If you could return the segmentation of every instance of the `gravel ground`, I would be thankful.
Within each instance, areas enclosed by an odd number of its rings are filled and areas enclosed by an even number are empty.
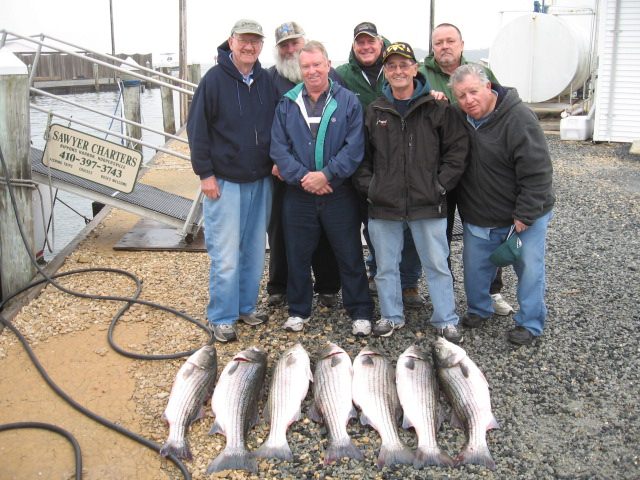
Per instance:
[[[346,461],[324,467],[321,453],[326,445],[326,430],[305,417],[291,426],[288,437],[295,459],[292,463],[272,460],[260,461],[257,476],[241,472],[222,472],[218,478],[377,478],[416,478],[577,479],[640,479],[640,421],[638,414],[640,348],[637,333],[640,322],[636,301],[639,294],[640,159],[627,155],[628,145],[600,145],[561,141],[555,136],[548,137],[555,169],[556,206],[547,241],[548,322],[544,335],[530,347],[515,347],[507,343],[504,334],[512,325],[512,317],[496,317],[479,331],[465,331],[464,348],[484,373],[490,385],[493,411],[502,428],[487,433],[489,447],[498,468],[493,472],[477,466],[416,470],[409,466],[375,468],[380,439],[375,431],[352,420],[347,430],[365,454],[364,462]],[[408,325],[388,339],[356,339],[350,335],[350,322],[342,309],[318,309],[302,334],[286,333],[279,327],[286,317],[286,308],[268,309],[263,295],[261,308],[271,315],[269,324],[256,327],[239,326],[240,342],[218,346],[218,372],[241,349],[258,344],[269,353],[268,386],[277,357],[294,342],[301,341],[313,360],[328,339],[343,347],[353,359],[366,343],[374,344],[385,351],[394,362],[405,348],[415,342],[429,347],[435,337],[426,320],[432,311],[427,300],[425,310],[408,312]],[[92,255],[89,241],[80,258],[75,254],[64,268],[108,265],[133,271],[145,280],[143,298],[159,300],[201,318],[206,300],[208,262],[204,253],[149,253]],[[156,362],[134,361],[129,371],[137,381],[134,395],[143,435],[162,443],[168,431],[159,418],[166,404],[173,379],[183,360]],[[191,348],[203,341],[203,335],[194,327],[137,306],[123,318],[123,330],[127,323],[146,322],[151,326],[148,343],[124,346],[152,353]],[[106,313],[83,300],[81,316],[65,315],[58,321],[37,322],[48,326],[46,332],[29,320],[42,313],[38,298],[16,320],[17,327],[28,330],[29,338],[36,343],[54,335],[85,328],[87,318],[99,318]],[[212,417],[194,423],[188,436],[195,459],[188,465],[195,479],[212,478],[204,473],[209,462],[224,446],[224,436],[207,436]],[[437,436],[441,448],[455,456],[464,443],[464,434],[445,421]],[[465,308],[461,266],[461,241],[454,242],[453,249],[458,314],[463,315]],[[268,426],[260,423],[248,435],[249,450],[255,450],[268,435]],[[515,305],[515,277],[511,269],[505,269],[504,298]],[[413,431],[400,432],[407,444],[414,448],[417,440]],[[178,478],[174,467],[162,460],[161,467],[169,478]],[[62,302],[72,310],[75,300],[48,298],[48,305]],[[311,402],[310,392],[302,406],[305,414]],[[423,281],[420,291],[429,299]]]

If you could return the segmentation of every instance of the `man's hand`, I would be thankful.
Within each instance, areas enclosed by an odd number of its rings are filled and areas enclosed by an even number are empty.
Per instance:
[[[321,172],[309,172],[302,178],[301,183],[302,188],[306,191],[318,195],[322,195],[334,192],[333,191],[325,175]]]
[[[437,100],[447,100],[448,102],[448,99],[444,93],[440,91],[432,90],[430,91],[430,95],[434,97]]]
[[[520,221],[516,219],[514,219],[514,223],[516,232],[519,233],[525,231],[528,227],[529,226]]]
[[[220,197],[220,192],[217,180],[215,176],[211,176],[201,180],[201,189],[204,195],[209,198],[214,200]]]
[[[275,163],[272,168],[272,175],[278,178],[279,180],[284,181],[283,177],[280,174],[278,166]]]

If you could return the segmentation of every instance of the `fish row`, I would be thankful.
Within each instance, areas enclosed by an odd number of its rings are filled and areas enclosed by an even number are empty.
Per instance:
[[[479,369],[467,356],[463,349],[441,338],[433,344],[434,370],[425,351],[418,346],[411,346],[401,354],[395,367],[381,352],[366,346],[352,362],[348,354],[337,345],[329,343],[320,353],[312,376],[309,356],[301,344],[296,344],[282,355],[275,366],[264,414],[265,420],[270,423],[269,436],[255,452],[248,452],[245,442],[246,435],[258,419],[258,404],[267,366],[267,354],[254,346],[239,353],[225,366],[216,384],[217,365],[215,347],[208,345],[195,352],[180,369],[174,382],[168,404],[163,416],[169,424],[169,437],[160,452],[162,456],[172,455],[184,459],[192,459],[186,439],[186,432],[190,424],[204,415],[204,405],[209,395],[215,420],[209,434],[222,433],[226,438],[226,448],[209,464],[208,473],[231,469],[257,470],[256,457],[292,460],[293,456],[286,436],[289,425],[301,418],[301,405],[308,392],[309,382],[313,382],[313,401],[309,414],[310,419],[326,424],[328,445],[324,453],[325,465],[345,457],[363,460],[363,454],[353,443],[347,431],[348,421],[357,416],[355,406],[359,407],[361,424],[374,427],[382,439],[377,465],[410,464],[417,468],[433,465],[451,466],[468,463],[482,464],[494,470],[495,466],[486,442],[486,429],[498,427],[491,409],[487,382]],[[454,424],[464,427],[467,437],[465,447],[454,460],[438,448],[436,437],[438,422],[438,382],[442,387],[452,405]],[[403,428],[414,428],[418,437],[417,451],[413,453],[400,438],[396,427],[403,411]]]

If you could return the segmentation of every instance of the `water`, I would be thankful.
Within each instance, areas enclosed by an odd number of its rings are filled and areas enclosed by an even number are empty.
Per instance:
[[[53,251],[45,250],[45,260],[50,260],[66,246],[86,225],[85,218],[89,219],[93,218],[91,200],[60,190],[56,196],[71,208],[58,201],[54,207],[55,234]],[[58,100],[42,96],[31,97],[31,103],[71,118],[121,134],[121,123],[108,117],[67,104]],[[84,105],[108,114],[119,116],[121,111],[114,113],[118,104],[119,92],[104,92],[82,93],[63,95],[65,99]],[[163,121],[160,88],[152,88],[141,92],[141,104],[142,124],[163,131]],[[33,146],[43,150],[45,146],[44,134],[48,119],[48,114],[32,108],[30,112],[31,120],[31,141]],[[52,122],[64,125],[104,139],[106,134],[57,117],[53,117]],[[143,130],[143,140],[148,143],[160,146],[164,144],[164,136]],[[145,162],[149,161],[156,151],[143,146],[143,156]],[[174,111],[179,115],[178,96],[174,91]],[[110,135],[109,140],[120,144],[120,138]],[[43,245],[36,245],[37,252]],[[176,126],[180,120],[176,117]]]

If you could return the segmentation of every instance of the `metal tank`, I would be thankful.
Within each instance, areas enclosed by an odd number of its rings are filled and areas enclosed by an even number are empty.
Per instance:
[[[489,65],[502,85],[516,87],[524,102],[531,103],[543,102],[580,89],[589,77],[591,66],[594,10],[589,7],[573,8],[569,6],[549,7],[546,13],[531,13],[515,18],[503,26],[496,36],[490,48]]]

